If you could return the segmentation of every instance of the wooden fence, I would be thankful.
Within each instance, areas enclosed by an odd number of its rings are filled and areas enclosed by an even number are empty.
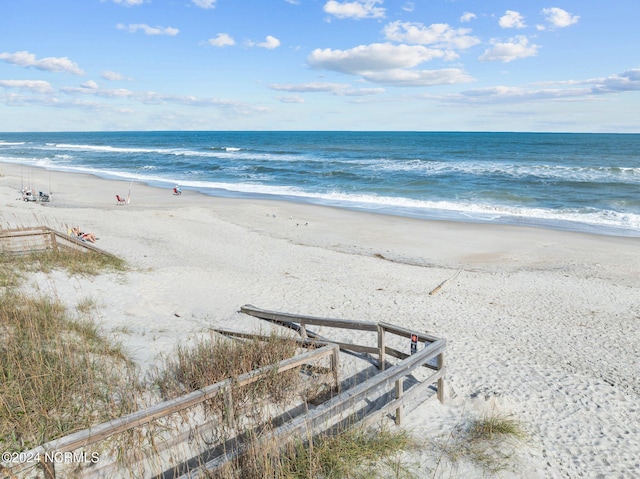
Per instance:
[[[156,420],[198,405],[221,394],[225,397],[225,409],[232,418],[234,407],[232,401],[231,388],[249,385],[274,372],[278,374],[296,368],[309,361],[329,356],[333,368],[338,369],[338,346],[333,344],[328,344],[321,347],[271,365],[265,366],[236,377],[219,382],[175,399],[159,403],[153,406],[57,439],[25,452],[19,453],[18,458],[26,458],[26,462],[16,464],[2,462],[2,465],[10,477],[35,466],[33,458],[37,458],[47,478],[56,478],[55,458],[65,453],[89,446],[115,435],[150,423]],[[89,471],[82,477],[110,477],[99,471]]]
[[[84,242],[71,235],[64,234],[47,227],[39,226],[4,230],[0,230],[0,253],[21,254],[51,250],[72,250],[86,253],[91,251],[106,255],[111,255],[89,243]]]
[[[341,392],[324,403],[262,435],[259,442],[274,441],[278,444],[284,444],[294,438],[309,438],[339,425],[351,425],[358,422],[370,423],[382,415],[395,411],[395,423],[401,425],[404,408],[424,401],[429,395],[427,389],[436,384],[437,398],[444,403],[444,380],[446,369],[444,364],[445,340],[390,324],[303,316],[266,310],[247,305],[241,308],[241,312],[291,328],[299,332],[303,344],[312,343],[319,348],[297,356],[215,384],[189,394],[55,440],[23,453],[21,457],[39,457],[46,479],[55,478],[55,462],[47,459],[54,453],[70,452],[94,444],[111,436],[147,424],[155,420],[200,404],[223,392],[227,401],[226,409],[234,411],[229,388],[254,382],[266,374],[280,373],[298,367],[311,360],[327,356],[331,359],[331,367],[337,376],[339,351],[377,355],[377,365],[380,372],[360,383]],[[306,329],[309,325],[371,332],[377,335],[377,346],[332,341]],[[172,477],[197,478],[204,471],[212,471],[242,454],[245,446],[236,440],[234,446],[202,464],[198,464]],[[412,350],[412,354],[386,346],[389,333],[423,344],[423,348]],[[428,377],[420,381],[412,381],[411,387],[405,389],[404,380],[420,367],[431,371]],[[32,463],[13,464],[2,463],[12,475],[33,467]],[[102,472],[89,470],[83,477],[110,477]],[[222,334],[244,337],[257,335],[218,330]],[[388,365],[387,356],[398,358],[399,363]],[[372,409],[370,403],[384,402]],[[182,436],[191,437],[189,431]],[[170,477],[165,473],[159,477]]]
[[[424,333],[419,333],[387,323],[379,323],[307,316],[264,310],[251,305],[246,305],[241,308],[242,313],[262,319],[296,330],[303,340],[331,341],[343,351],[378,355],[377,365],[381,372],[332,398],[314,409],[261,436],[256,446],[269,443],[285,444],[293,438],[309,438],[328,430],[340,423],[341,428],[358,423],[372,423],[382,415],[395,411],[395,421],[399,426],[402,422],[404,408],[424,401],[429,396],[425,389],[437,383],[437,397],[441,403],[445,401],[444,388],[444,379],[446,372],[444,361],[446,341]],[[330,340],[308,329],[307,325],[370,332],[377,334],[377,347]],[[182,475],[178,479],[198,479],[204,471],[215,471],[244,452],[241,446],[221,455]],[[415,348],[415,353],[405,353],[386,346],[387,334],[393,334],[425,345],[422,349]],[[403,380],[421,366],[432,369],[433,373],[406,391]],[[382,406],[373,408],[362,405],[374,403],[381,397],[386,401]],[[400,359],[399,363],[387,367],[387,355]],[[393,399],[387,400],[389,389],[394,391]],[[437,365],[431,364],[434,358]]]
[[[430,358],[435,357],[437,362],[435,366],[427,362],[421,365],[423,366],[443,372],[438,379],[437,390],[437,395],[440,402],[444,403],[444,352],[446,341],[427,334],[418,332],[384,322],[371,322],[317,317],[278,312],[266,310],[250,305],[246,305],[241,308],[242,313],[279,324],[298,331],[303,339],[307,338],[331,342],[338,345],[341,350],[378,355],[378,367],[381,371],[385,369],[387,355],[403,360],[409,357],[412,353],[405,353],[386,345],[386,338],[388,334],[393,334],[416,342],[416,353],[418,344],[431,345],[437,343],[443,346],[442,351]],[[315,325],[327,328],[331,328],[373,332],[377,334],[377,347],[336,341],[325,338],[307,329],[307,325]]]

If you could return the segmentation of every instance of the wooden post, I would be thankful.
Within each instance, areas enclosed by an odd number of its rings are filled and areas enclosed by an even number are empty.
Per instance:
[[[379,362],[378,367],[382,372],[385,368],[385,339],[384,334],[385,332],[383,327],[379,324],[377,325],[378,335]]]
[[[438,378],[437,387],[437,396],[440,403],[443,404],[445,400],[444,377]],[[444,367],[444,352],[437,355],[437,369],[440,370]]]
[[[402,398],[403,394],[403,386],[404,378],[400,378],[396,381],[395,388],[395,395],[396,399]],[[403,407],[401,404],[396,408],[395,423],[397,426],[401,425],[403,416]]]
[[[308,336],[306,331],[306,327],[305,323],[301,322],[300,324],[300,328],[299,333],[302,339],[308,339]]]
[[[232,428],[235,428],[234,409],[232,391],[232,384],[230,384],[224,389],[225,402],[225,406],[227,417],[227,425]]]
[[[58,251],[59,249],[55,233],[54,231],[51,231],[50,234],[51,239],[52,247],[54,250],[54,251]]]
[[[56,478],[54,462],[50,461],[48,454],[44,454],[44,458],[40,462],[41,465],[44,472],[44,479],[54,479]]]
[[[340,351],[339,347],[335,347],[330,358],[330,363],[334,378],[336,389],[340,393],[339,374],[339,355]]]

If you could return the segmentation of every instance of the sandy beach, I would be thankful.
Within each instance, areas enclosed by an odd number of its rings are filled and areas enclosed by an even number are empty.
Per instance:
[[[518,451],[517,468],[500,477],[559,478],[632,478],[640,475],[640,238],[602,236],[524,227],[427,221],[285,202],[211,197],[187,190],[177,197],[171,190],[84,175],[41,170],[33,174],[49,179],[54,194],[50,203],[23,202],[20,197],[21,165],[1,164],[0,184],[2,228],[43,225],[62,231],[76,225],[97,235],[97,247],[126,259],[131,271],[88,278],[68,278],[65,272],[32,279],[32,286],[72,307],[87,298],[96,302],[100,323],[106,333],[122,341],[144,371],[159,354],[169,352],[176,344],[216,326],[254,331],[260,325],[237,312],[247,302],[261,308],[316,316],[389,322],[447,339],[447,403],[428,402],[410,414],[406,427],[423,443],[447,434],[463,417],[495,410],[523,422],[530,437]],[[434,469],[434,454],[426,448],[410,453],[417,472]],[[457,469],[438,469],[435,477],[482,477],[482,472],[463,465]],[[118,206],[115,195],[128,196],[130,188],[130,204]],[[437,293],[428,294],[447,279]]]

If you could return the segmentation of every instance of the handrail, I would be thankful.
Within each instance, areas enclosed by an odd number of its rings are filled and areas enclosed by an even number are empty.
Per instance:
[[[243,386],[255,382],[262,376],[274,370],[282,372],[295,368],[306,361],[334,354],[338,347],[332,343],[321,348],[256,369],[235,378],[230,378],[172,400],[164,401],[153,406],[71,434],[46,443],[22,454],[25,457],[43,457],[49,451],[66,452],[93,444],[115,434],[120,433],[201,403],[213,397],[221,391],[234,385]],[[14,474],[33,466],[31,462],[15,464],[2,462],[2,466]]]
[[[341,393],[307,413],[277,428],[270,436],[284,439],[305,429],[313,434],[341,413],[362,414],[355,409],[357,403],[382,390],[389,388],[395,383],[396,397],[377,410],[375,415],[395,408],[397,425],[401,422],[404,406],[413,399],[428,386],[437,381],[437,396],[440,402],[444,402],[444,378],[446,371],[444,362],[445,340],[387,323],[379,323],[307,316],[265,310],[251,305],[241,307],[243,313],[294,328],[300,333],[302,343],[323,347],[252,371],[235,378],[225,380],[178,398],[160,403],[151,407],[49,442],[24,453],[24,457],[40,457],[51,451],[66,452],[90,445],[106,438],[198,404],[235,385],[243,386],[258,380],[260,376],[274,370],[281,372],[294,368],[309,360],[331,355],[331,366],[337,376],[337,357],[340,350],[378,354],[378,366],[381,372],[356,386]],[[378,337],[377,347],[346,343],[337,343],[306,329],[306,324],[354,330],[376,332]],[[412,348],[412,355],[385,346],[385,332],[418,340],[427,343],[419,352]],[[403,379],[415,369],[424,366],[435,369],[434,373],[404,394]],[[206,468],[214,467],[240,454],[242,450],[234,450],[207,463]],[[31,467],[33,463],[12,464],[3,463],[11,475]],[[399,358],[401,362],[385,370],[385,354]],[[53,463],[45,464],[45,474],[48,467],[53,471]],[[249,334],[226,332],[240,337]],[[428,364],[433,358],[437,358],[437,365]]]
[[[114,255],[103,250],[92,244],[84,242],[77,238],[57,231],[45,226],[37,226],[35,227],[28,227],[4,230],[0,230],[0,240],[10,240],[31,237],[43,238],[42,249],[57,249],[61,246],[65,248],[80,250],[88,250],[108,256],[115,257]],[[33,244],[31,248],[20,249],[8,252],[15,253],[21,253],[34,250]]]
[[[338,395],[305,414],[297,417],[291,421],[260,437],[258,444],[275,441],[279,443],[287,438],[313,436],[324,430],[332,419],[346,412],[352,412],[360,401],[370,397],[381,389],[387,388],[433,358],[443,353],[446,347],[446,340],[437,340],[416,354],[407,358],[397,365]],[[236,448],[205,463],[202,467],[184,474],[180,479],[196,479],[203,470],[212,471],[243,453],[242,448]],[[446,373],[443,368],[431,376],[424,384],[429,384],[438,380]],[[404,400],[400,398],[390,404],[397,408]]]

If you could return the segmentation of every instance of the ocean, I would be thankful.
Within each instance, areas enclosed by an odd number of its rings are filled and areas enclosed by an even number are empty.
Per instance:
[[[47,178],[31,171],[30,166],[63,171],[89,173],[106,178],[135,181],[166,188],[180,185],[183,191],[193,190],[214,196],[279,199],[427,219],[522,225],[622,236],[640,236],[640,134],[396,132],[261,132],[253,131],[199,132],[112,132],[0,133],[0,162],[23,164],[34,190],[52,190],[54,202],[56,185],[49,185]]]

